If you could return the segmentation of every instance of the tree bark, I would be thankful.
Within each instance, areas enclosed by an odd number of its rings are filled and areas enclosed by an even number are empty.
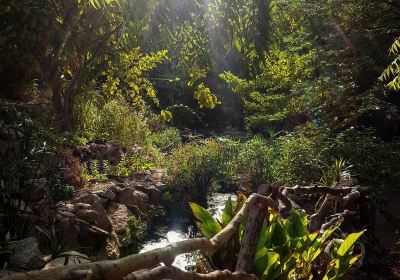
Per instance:
[[[242,246],[240,250],[235,270],[241,272],[254,273],[254,256],[256,252],[256,248],[261,228],[263,223],[265,219],[268,214],[268,205],[261,201],[252,205],[251,213],[247,223],[245,235],[243,239]],[[258,190],[258,193],[262,195],[267,195],[271,190],[270,186],[261,185]]]
[[[151,270],[144,270],[133,273],[124,278],[124,280],[159,280],[163,279],[186,280],[249,280],[257,280],[257,277],[254,275],[241,272],[232,272],[228,270],[220,271],[216,271],[206,274],[200,274],[193,272],[186,272],[174,267],[159,266]]]

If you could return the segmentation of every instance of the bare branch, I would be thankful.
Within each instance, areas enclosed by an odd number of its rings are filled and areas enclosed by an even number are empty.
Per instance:
[[[249,274],[240,272],[232,272],[228,270],[220,271],[216,271],[206,274],[200,274],[193,272],[186,272],[174,267],[159,266],[151,270],[144,270],[133,273],[127,276],[124,280],[156,280],[163,279],[186,280],[232,280],[257,280],[257,276]]]

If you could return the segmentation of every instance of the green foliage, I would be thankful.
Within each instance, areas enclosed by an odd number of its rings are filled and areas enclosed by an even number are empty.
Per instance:
[[[139,146],[134,146],[132,149],[122,156],[121,161],[115,166],[110,167],[109,173],[112,174],[122,176],[129,176],[133,174],[131,173],[138,172],[142,172],[146,170],[150,170],[154,169],[156,164],[158,155],[158,151],[154,149],[149,149],[143,148]]]
[[[168,152],[172,149],[178,148],[182,143],[182,141],[179,130],[175,128],[171,127],[169,127],[160,132],[156,133],[152,133],[150,137],[150,141],[154,147],[158,148],[159,149],[164,152]]]
[[[334,183],[338,183],[343,180],[348,179],[351,177],[350,170],[351,166],[347,166],[347,162],[341,158],[340,159],[336,159],[333,165],[329,166],[327,166],[327,169],[323,171],[323,176],[322,174],[321,182],[326,186],[333,186]]]
[[[359,258],[361,256],[353,254],[355,242],[362,236],[363,232],[349,234],[344,240],[332,237],[340,225],[336,225],[329,229],[324,231],[312,233],[308,232],[308,218],[304,211],[292,211],[288,218],[284,219],[277,213],[271,212],[263,224],[257,244],[257,248],[254,260],[254,264],[257,275],[261,279],[311,279],[311,277],[318,277],[325,279],[342,279],[349,270]],[[234,207],[230,198],[226,203],[222,216],[222,222],[215,219],[204,208],[192,203],[191,207],[194,215],[198,220],[197,224],[205,236],[209,238],[221,231],[223,227],[227,225],[241,206],[241,202]],[[216,255],[221,258],[226,258],[227,254],[237,254],[237,250],[240,246],[233,247],[231,242]],[[240,243],[243,232],[243,225],[237,234]],[[332,244],[332,248],[329,252],[325,249]],[[231,210],[236,207],[235,213]],[[243,201],[240,197],[237,201]],[[327,267],[323,263],[328,263]]]
[[[394,42],[390,49],[390,54],[394,55],[396,56],[392,63],[388,66],[382,74],[379,79],[382,81],[386,81],[390,80],[387,85],[390,89],[392,89],[396,91],[400,90],[400,58],[400,38],[397,38]]]
[[[170,193],[174,196],[172,200],[180,203],[173,206],[178,208],[185,209],[190,201],[194,201],[205,207],[207,203],[207,195],[211,186],[217,184],[222,181],[230,181],[226,178],[232,174],[226,171],[229,169],[227,158],[230,149],[226,144],[214,139],[208,139],[202,144],[187,144],[171,151],[171,154],[167,157],[166,162],[168,172],[167,183]]]
[[[192,212],[194,216],[198,221],[196,224],[201,231],[204,236],[208,238],[210,238],[217,234],[217,233],[223,229],[216,219],[214,219],[210,213],[207,210],[195,203],[190,203],[190,207]]]
[[[142,108],[144,105],[143,92],[149,101],[158,106],[159,102],[156,95],[156,91],[149,79],[145,77],[145,74],[155,68],[165,60],[168,58],[166,50],[147,54],[145,55],[140,52],[140,47],[137,47],[127,52],[118,53],[118,57],[114,58],[114,61],[110,61],[108,69],[104,74],[106,76],[106,80],[101,87],[104,93],[114,96],[127,98],[137,107]]]
[[[262,138],[256,135],[255,137],[241,144],[236,155],[232,158],[233,172],[239,176],[240,184],[244,187],[248,187],[251,191],[255,191],[261,184],[272,181],[272,176],[271,171],[272,166],[271,149],[270,145]]]
[[[318,181],[322,175],[322,168],[329,159],[329,146],[328,137],[323,134],[318,134],[314,136],[305,136],[300,133],[295,133],[282,136],[277,138],[272,145],[272,154],[273,160],[272,169],[273,176],[276,180],[290,185],[297,184],[304,184]],[[320,145],[324,142],[323,146]]]
[[[75,120],[76,130],[78,134],[83,132],[82,142],[86,142],[89,140],[100,139],[113,140],[117,140],[129,148],[132,144],[147,145],[150,131],[146,123],[145,117],[141,114],[134,111],[125,101],[113,100],[103,102],[99,102],[95,99],[98,98],[96,93],[89,93],[89,97],[79,102],[80,105],[76,107]]]
[[[127,255],[138,252],[139,245],[145,238],[147,236],[148,228],[146,223],[142,221],[143,220],[139,217],[133,216],[129,216],[128,219],[128,224],[126,228],[125,229],[124,237],[122,241],[122,246],[121,251],[123,255]]]

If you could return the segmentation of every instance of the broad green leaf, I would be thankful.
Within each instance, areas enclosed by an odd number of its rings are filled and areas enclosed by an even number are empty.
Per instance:
[[[205,237],[211,237],[215,235],[222,230],[222,228],[220,224],[216,221],[208,211],[199,205],[195,203],[190,203],[190,206],[192,210],[193,214],[199,221],[197,224],[200,229]]]
[[[350,251],[353,246],[355,242],[359,239],[364,232],[365,231],[361,231],[361,232],[349,234],[348,236],[343,242],[339,248],[337,252],[338,255],[343,257],[344,256]]]
[[[309,234],[307,227],[308,223],[307,217],[304,211],[292,211],[291,215],[286,219],[285,224],[287,227],[287,231],[290,237],[292,238],[304,236]]]
[[[222,224],[224,227],[229,224],[229,223],[232,219],[234,215],[233,206],[232,201],[230,196],[225,204],[225,205],[224,209],[222,213]]]

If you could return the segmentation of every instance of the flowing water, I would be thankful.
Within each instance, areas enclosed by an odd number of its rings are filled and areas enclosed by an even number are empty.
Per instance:
[[[188,221],[182,221],[178,222],[174,222],[173,226],[161,228],[156,231],[151,238],[142,244],[140,252],[144,252],[155,249],[164,247],[169,244],[175,242],[181,241],[190,238],[194,236],[196,231],[192,223],[188,223]],[[212,214],[214,218],[220,219],[225,203],[230,196],[232,199],[236,199],[234,195],[230,194],[213,193],[209,198],[208,203],[208,209]],[[200,252],[192,252],[177,256],[174,261],[173,265],[183,270],[187,270],[189,268],[194,266],[196,262],[201,256]]]

